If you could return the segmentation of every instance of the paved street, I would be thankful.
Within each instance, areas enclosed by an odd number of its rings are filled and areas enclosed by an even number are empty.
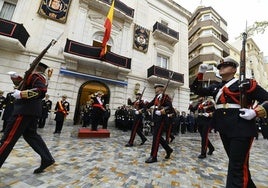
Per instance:
[[[62,187],[77,188],[97,187],[106,188],[114,187],[137,188],[167,188],[171,187],[188,188],[223,188],[225,184],[227,165],[227,158],[218,135],[212,132],[209,137],[216,149],[212,156],[209,156],[205,159],[198,159],[200,148],[200,136],[196,133],[188,133],[184,135],[177,135],[171,146],[174,150],[170,160],[164,160],[165,152],[161,146],[158,155],[158,163],[148,164],[144,162],[149,155],[151,146],[152,136],[147,136],[148,140],[143,146],[139,146],[140,138],[136,137],[134,147],[128,148],[124,147],[129,138],[130,131],[124,132],[116,129],[112,126],[108,127],[111,133],[111,138],[92,139],[86,138],[82,139],[77,137],[77,131],[79,126],[64,126],[61,136],[53,134],[55,124],[51,124],[38,131],[44,138],[56,161],[55,165],[49,168],[43,174],[33,174],[33,170],[40,165],[40,158],[27,144],[21,137],[11,154],[0,170],[0,187],[7,188],[11,187],[18,188],[43,188],[47,187],[52,188],[64,188]],[[258,139],[254,142],[251,154],[250,165],[252,176],[258,188],[268,188],[268,141],[263,139],[261,134]]]

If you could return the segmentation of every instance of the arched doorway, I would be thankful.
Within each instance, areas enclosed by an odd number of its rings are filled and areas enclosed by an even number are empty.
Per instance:
[[[83,107],[86,103],[91,97],[93,95],[98,91],[102,91],[104,93],[103,97],[104,101],[104,104],[109,104],[110,96],[110,91],[108,87],[104,83],[97,81],[88,81],[81,85],[77,98],[76,107],[74,117],[74,125],[83,123],[81,121],[81,114]]]

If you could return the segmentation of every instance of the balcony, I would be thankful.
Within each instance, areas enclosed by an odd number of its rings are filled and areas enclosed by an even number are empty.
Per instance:
[[[223,57],[225,57],[229,55],[230,54],[230,50],[228,46],[226,44],[215,37],[213,36],[208,36],[206,37],[200,37],[195,41],[189,45],[189,49],[188,47],[190,53],[197,49],[197,48],[201,48],[203,46],[208,45],[212,46],[214,45],[219,47],[222,51]]]
[[[0,18],[0,48],[8,49],[13,50],[24,50],[28,39],[30,35],[29,34],[22,24],[3,19]]]
[[[131,67],[131,59],[111,52],[107,52],[105,56],[102,59],[99,55],[101,50],[101,47],[96,47],[84,44],[74,41],[67,39],[66,42],[64,50],[64,54],[65,58],[70,59],[78,61],[76,62],[86,63],[86,65],[96,68],[115,70],[121,69],[122,71],[126,71],[126,72],[130,71]]]
[[[155,39],[159,39],[167,42],[173,44],[171,45],[175,45],[179,40],[179,32],[176,31],[158,22],[156,22],[153,27],[153,35]]]
[[[125,4],[119,0],[115,0],[115,2],[114,7],[115,5],[114,17],[116,17],[124,20],[128,20],[131,22],[133,21],[134,15],[134,9],[133,9]],[[88,7],[102,13],[106,16],[109,10],[111,5],[111,1],[109,0],[89,0],[91,1],[85,0],[78,0],[81,2],[88,4]]]
[[[173,71],[166,69],[153,65],[153,66],[148,69],[147,70],[147,77],[149,81],[156,82],[161,82],[161,83],[166,81],[169,77],[170,73],[172,73]],[[172,76],[170,80],[174,82],[173,83],[174,85],[179,83],[179,85],[183,85],[184,83],[184,75],[176,72],[174,72]]]

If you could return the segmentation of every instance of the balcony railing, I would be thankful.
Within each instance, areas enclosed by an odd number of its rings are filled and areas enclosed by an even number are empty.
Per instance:
[[[128,16],[132,18],[134,17],[134,9],[133,9],[129,7],[119,0],[115,0],[115,8],[126,14]],[[111,5],[111,1],[109,0],[99,0],[106,3],[110,5]]]
[[[178,42],[179,40],[179,32],[176,31],[158,22],[156,22],[153,27],[153,34],[155,37],[160,38],[164,40],[167,40],[174,43],[174,44]]]
[[[97,59],[98,60],[104,61],[116,66],[128,69],[131,69],[131,59],[111,52],[107,52],[106,54],[102,59],[99,55],[101,50],[101,47],[96,47],[84,44],[74,41],[67,39],[66,42],[64,52],[75,55],[87,58]]]
[[[30,35],[29,34],[22,24],[21,24],[7,20],[3,19],[0,18],[0,35],[8,37],[15,39],[17,39],[25,48],[28,39]]]
[[[169,79],[169,76],[172,71],[173,73],[173,71],[166,69],[153,65],[153,66],[148,69],[147,72],[147,78],[151,77],[152,76],[160,77],[165,79]],[[176,72],[174,72],[170,80],[172,80],[176,82],[178,82],[182,84],[184,83],[184,75]]]

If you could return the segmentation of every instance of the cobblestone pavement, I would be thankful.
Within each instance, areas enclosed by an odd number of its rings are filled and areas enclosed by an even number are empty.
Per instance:
[[[158,162],[150,164],[145,163],[145,159],[149,157],[151,146],[152,136],[147,136],[148,140],[143,146],[139,146],[140,138],[136,137],[134,147],[124,147],[128,140],[130,135],[130,131],[124,132],[113,127],[109,128],[111,134],[110,138],[78,138],[77,133],[79,126],[64,126],[61,135],[53,135],[54,125],[47,125],[44,129],[38,130],[43,137],[51,151],[56,161],[54,165],[41,174],[33,174],[33,170],[40,165],[40,158],[27,144],[22,138],[18,141],[9,157],[0,170],[0,187],[7,188],[43,188],[47,187],[52,188],[80,188],[94,187],[107,188],[114,187],[137,188],[167,188],[171,187],[188,188],[223,188],[225,184],[227,167],[227,157],[224,151],[218,134],[212,133],[208,136],[216,149],[212,156],[202,159],[197,158],[200,151],[200,136],[196,133],[187,133],[183,135],[177,135],[174,141],[170,144],[174,151],[169,160],[164,160],[165,152],[161,146],[158,153]],[[252,177],[258,188],[268,188],[268,141],[263,139],[261,135],[259,140],[255,140],[251,151],[250,166]]]

